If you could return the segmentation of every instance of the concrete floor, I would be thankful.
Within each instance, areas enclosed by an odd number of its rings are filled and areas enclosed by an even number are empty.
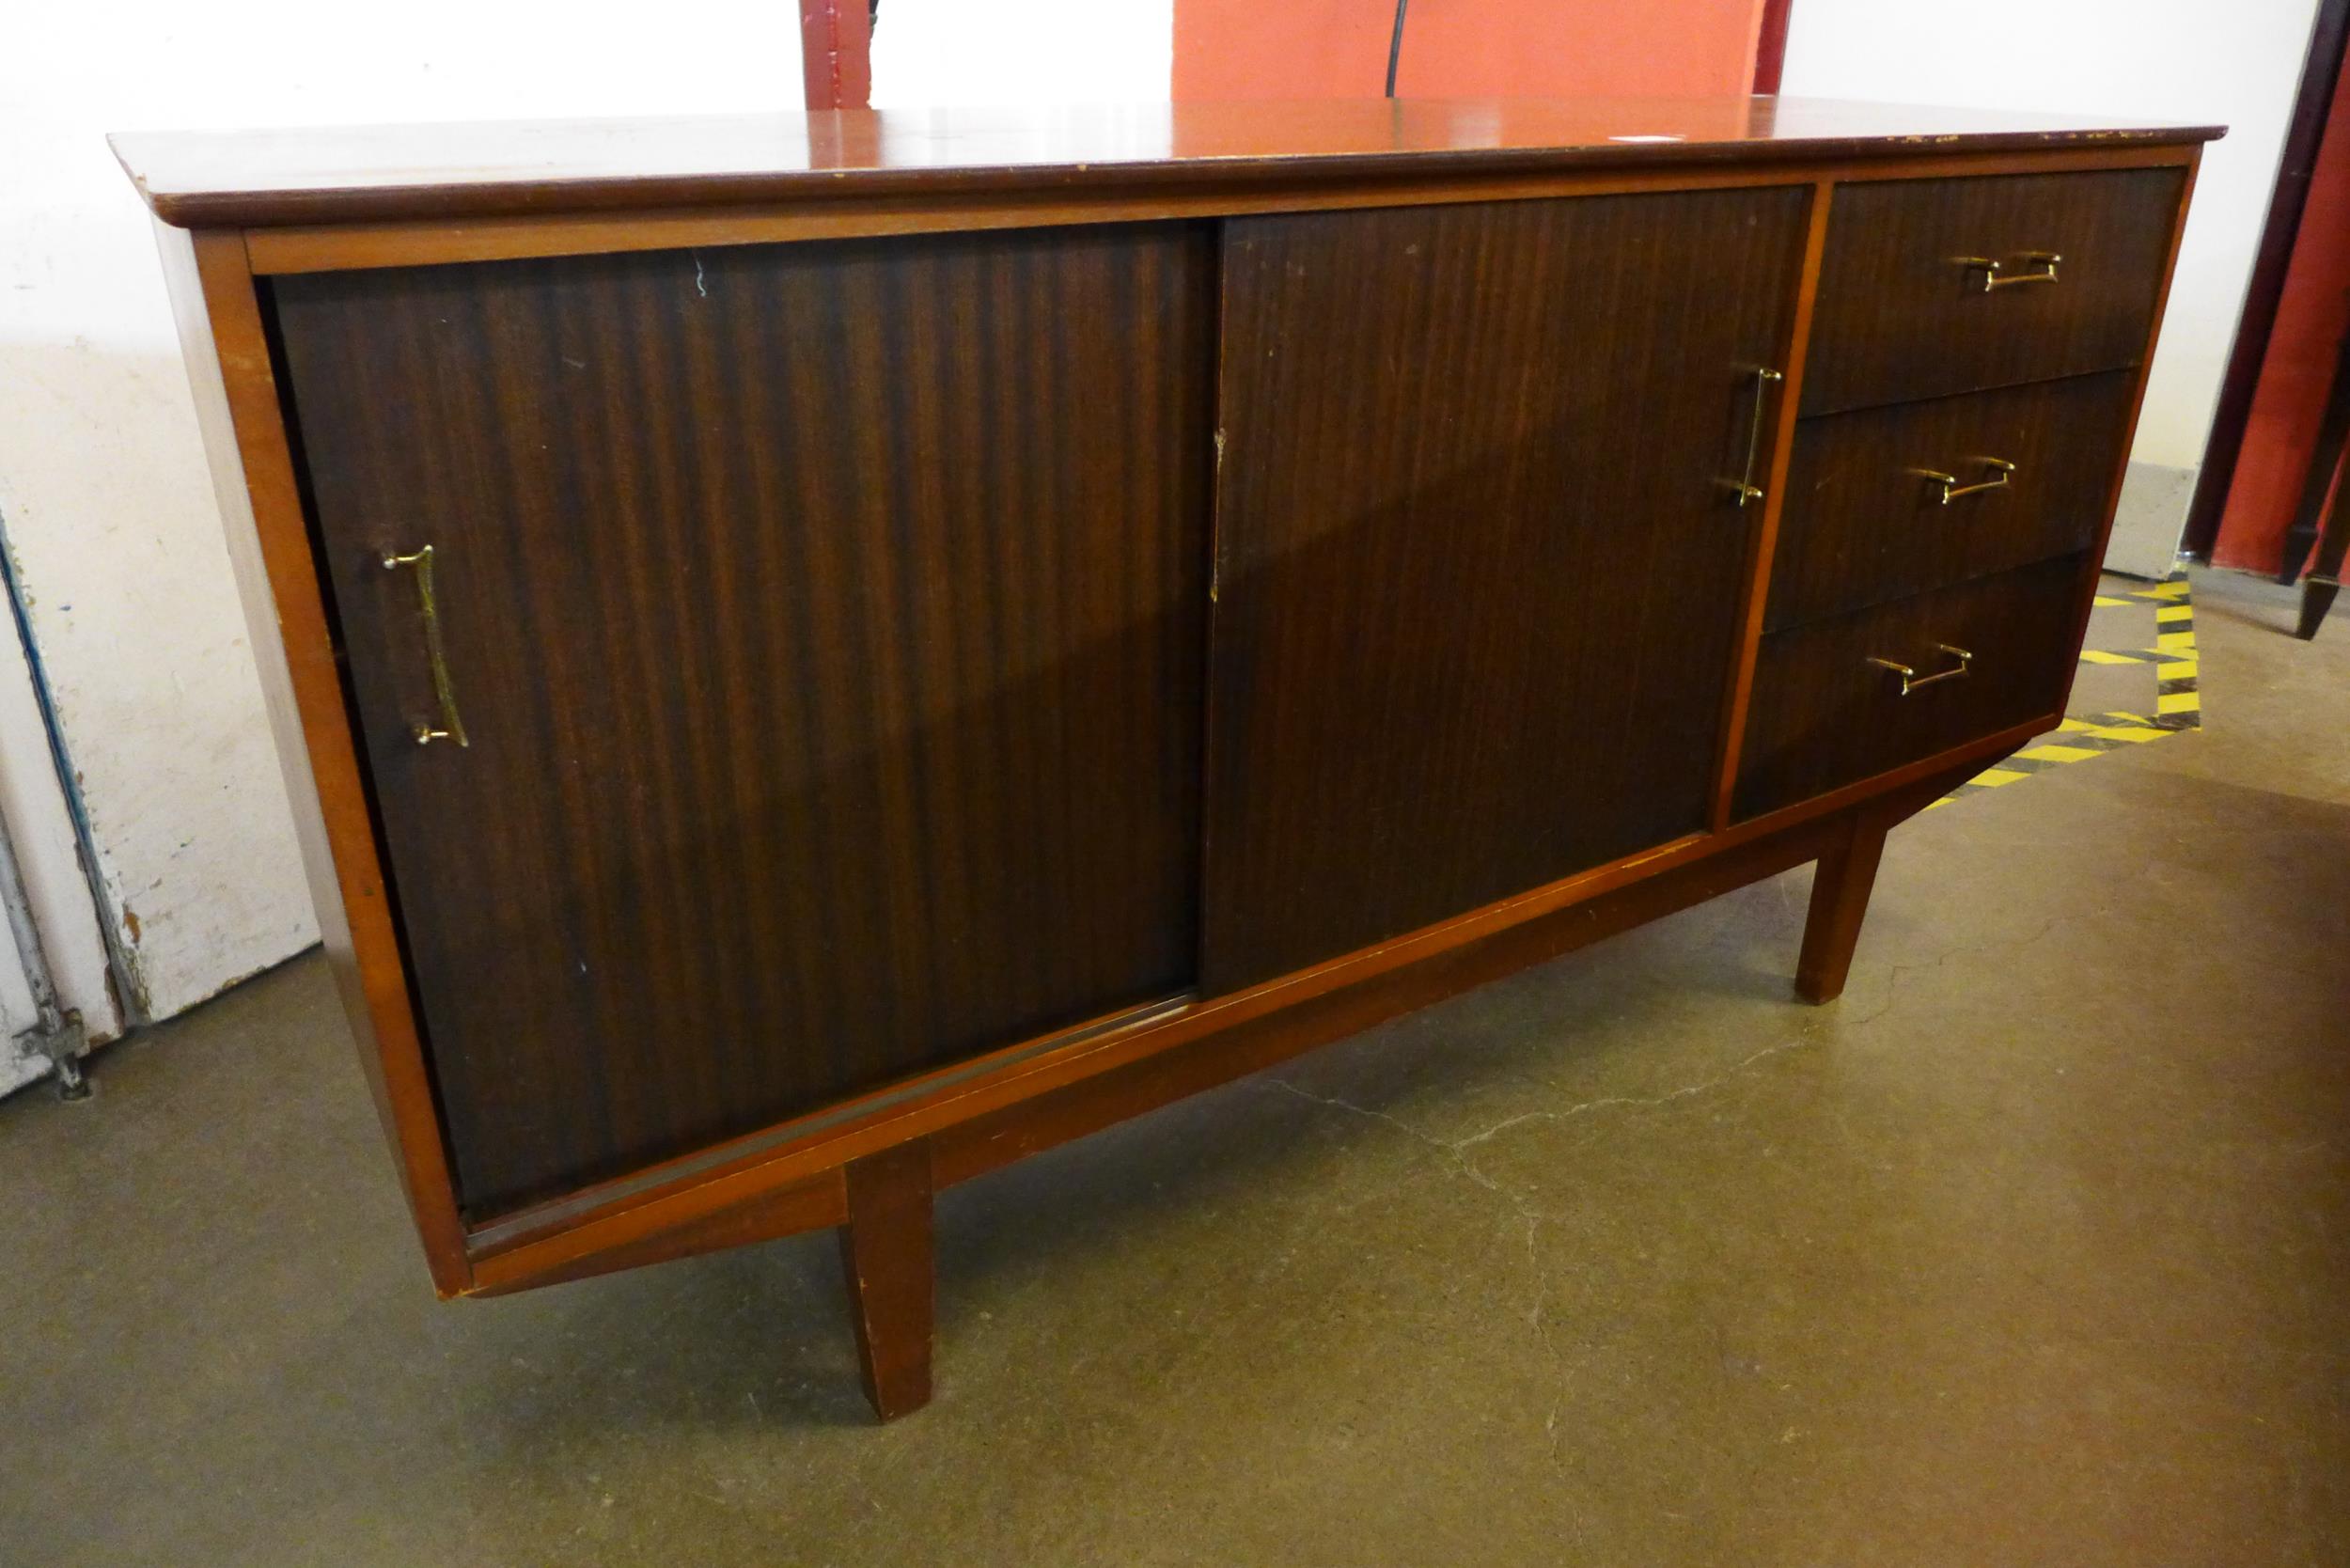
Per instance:
[[[64,1106],[39,1090],[0,1106],[0,1562],[14,1564],[826,1563],[1089,1564],[2342,1564],[2350,1549],[2350,617],[2308,647],[2286,638],[2290,596],[2224,575],[2198,584],[2207,727],[1954,802],[1895,836],[1846,998],[1821,1011],[1787,999],[1808,870],[1675,917],[952,1193],[943,1200],[938,1401],[885,1430],[864,1415],[830,1238],[816,1236],[490,1303],[433,1302],[321,966],[304,961],[98,1059],[94,1102]]]

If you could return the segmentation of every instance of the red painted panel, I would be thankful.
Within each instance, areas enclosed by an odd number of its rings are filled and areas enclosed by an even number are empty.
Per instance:
[[[2215,564],[2272,573],[2280,568],[2283,539],[2297,506],[2342,337],[2350,327],[2350,68],[2340,74],[2268,349],[2263,359],[2247,430],[2213,552]]]
[[[1760,25],[1753,90],[1758,94],[1776,95],[1780,89],[1794,0],[1764,0]]]
[[[1606,0],[1411,0],[1396,88],[1399,97],[1746,95],[1752,89],[1763,0],[1654,0],[1634,5]],[[1382,93],[1394,8],[1385,0],[1175,0],[1172,96],[1179,100],[1376,97]]]
[[[812,110],[869,107],[870,95],[870,0],[800,0],[806,107]]]

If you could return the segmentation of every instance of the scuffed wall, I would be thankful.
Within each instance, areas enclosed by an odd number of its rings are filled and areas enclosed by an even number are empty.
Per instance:
[[[11,13],[0,70],[0,510],[59,718],[127,1000],[149,1016],[167,1015],[307,945],[315,930],[225,554],[151,235],[137,198],[103,146],[107,130],[697,112],[799,107],[798,14],[793,7],[724,0],[683,13],[638,5],[525,3],[497,6],[422,0],[390,10],[354,11],[279,0],[238,0],[199,8],[133,0],[114,7],[24,7]]]

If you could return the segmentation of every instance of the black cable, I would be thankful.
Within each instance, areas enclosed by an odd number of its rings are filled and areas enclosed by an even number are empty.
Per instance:
[[[1390,47],[1386,69],[1385,96],[1390,100],[1396,96],[1396,84],[1398,66],[1404,29],[1405,16],[1408,0],[1397,0]]]

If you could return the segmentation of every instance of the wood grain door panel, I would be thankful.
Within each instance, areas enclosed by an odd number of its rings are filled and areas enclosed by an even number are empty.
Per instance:
[[[2071,643],[2087,556],[2062,557],[1767,635],[1762,642],[1735,799],[1735,815],[1744,820],[1888,771],[2057,711],[2065,696],[2075,652]],[[1966,650],[1965,673],[1902,691],[1899,676],[1870,661],[1880,658],[1911,667],[1921,682],[1962,666],[1948,648]]]
[[[1225,231],[1216,595],[1213,622],[1202,985],[1212,993],[1315,963],[1696,829],[1702,825],[1754,510],[1729,499],[1755,413],[1755,365],[1783,362],[1809,196],[1802,189],[1749,189],[1239,219]]]
[[[1214,306],[1212,236],[1200,227],[1134,227],[726,249],[280,278],[273,289],[304,461],[432,1065],[466,1208],[478,1216],[706,1144],[940,1062],[1186,987],[1194,979]],[[432,542],[448,665],[472,745],[415,745],[409,727],[435,711],[413,579],[377,557]]]
[[[2145,352],[2186,176],[2176,167],[1846,183],[1834,191],[1801,404],[1808,415],[2134,367]],[[1973,256],[2002,261],[2002,276],[2027,276],[2040,268],[2024,259],[2032,251],[2061,255],[2054,282],[2017,282],[1986,291],[1983,270],[1960,261]]]
[[[2130,424],[2136,377],[2125,371],[1804,419],[1798,426],[1774,560],[1765,625],[1774,630],[2087,548],[2098,536]],[[1950,500],[1921,470],[1957,478]],[[2013,464],[2005,474],[1987,460]]]

